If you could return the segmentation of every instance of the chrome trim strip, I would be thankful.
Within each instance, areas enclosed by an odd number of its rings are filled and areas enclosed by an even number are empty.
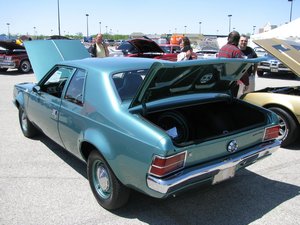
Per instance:
[[[154,190],[163,194],[167,194],[175,191],[180,189],[186,185],[190,185],[201,181],[207,179],[208,175],[210,177],[225,169],[241,164],[242,167],[242,162],[252,157],[255,157],[254,162],[265,156],[269,155],[276,151],[280,146],[280,140],[274,140],[274,141],[263,143],[250,149],[247,153],[238,152],[233,156],[229,156],[226,160],[214,162],[210,164],[201,165],[195,168],[186,169],[177,173],[172,176],[165,178],[158,178],[148,174],[147,179],[147,183],[148,187]]]

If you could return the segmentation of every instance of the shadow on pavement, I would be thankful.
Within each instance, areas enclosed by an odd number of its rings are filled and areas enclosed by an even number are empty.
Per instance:
[[[132,190],[130,199],[128,203],[125,207],[113,212],[115,214],[121,217],[138,220],[145,223],[158,225],[175,224],[233,224],[246,225],[260,218],[281,204],[299,195],[300,187],[266,178],[245,169],[238,172],[235,178],[221,183],[215,186],[207,185],[192,189],[174,198],[172,197],[163,200],[153,198]],[[51,140],[42,134],[38,139],[43,143],[54,153],[85,178],[87,178],[86,167],[85,163],[78,159]]]

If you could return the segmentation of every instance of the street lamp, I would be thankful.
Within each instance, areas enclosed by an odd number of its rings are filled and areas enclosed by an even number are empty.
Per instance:
[[[287,1],[291,2],[290,15],[290,23],[292,19],[292,14],[293,4],[293,0],[289,0]]]
[[[256,26],[254,24],[253,29],[253,34],[254,36]]]
[[[231,19],[232,15],[230,14],[228,15],[229,21],[229,34],[231,31]]]
[[[58,14],[58,32],[59,36],[61,36],[60,27],[60,13],[59,0],[57,0]]]
[[[34,31],[34,34],[36,40],[37,38],[36,31],[36,27],[33,27]]]
[[[184,28],[184,32],[186,35],[186,28],[187,26],[185,24]]]
[[[101,35],[101,22],[99,22],[100,33]]]
[[[108,33],[107,30],[108,26],[104,26],[106,27],[106,35]]]
[[[89,14],[86,14],[87,22],[87,39],[89,37],[88,26],[88,18]]]
[[[9,29],[10,23],[6,23],[8,31],[8,39],[10,39],[10,30]]]
[[[201,33],[201,26],[202,22],[199,22],[199,36]]]

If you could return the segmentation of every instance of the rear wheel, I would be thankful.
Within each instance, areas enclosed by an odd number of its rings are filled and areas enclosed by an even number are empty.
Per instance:
[[[32,138],[38,134],[38,131],[34,125],[28,120],[27,115],[23,108],[21,106],[19,109],[19,121],[21,129],[25,137]]]
[[[23,60],[20,65],[18,69],[20,72],[24,73],[28,73],[31,69],[31,65],[29,61],[30,60]]]
[[[298,123],[290,114],[290,113],[285,110],[281,108],[275,107],[270,107],[269,109],[276,113],[279,117],[279,123],[280,127],[279,134],[279,139],[282,140],[281,146],[284,147],[285,147],[293,143],[297,138],[299,133],[299,129],[297,125]]]
[[[264,73],[263,71],[257,71],[257,75],[260,77],[262,77]]]
[[[113,210],[119,208],[127,203],[130,193],[130,189],[124,186],[117,178],[107,163],[97,150],[93,150],[89,156],[88,160],[87,169],[89,182],[93,193],[99,204],[104,208],[109,210]]]

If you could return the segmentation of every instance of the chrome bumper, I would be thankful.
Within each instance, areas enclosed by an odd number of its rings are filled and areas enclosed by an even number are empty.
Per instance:
[[[219,174],[220,175],[224,170],[232,168],[237,169],[244,167],[253,163],[265,157],[270,155],[277,150],[280,146],[280,141],[276,140],[271,142],[261,144],[250,149],[245,153],[244,152],[229,156],[224,160],[215,161],[211,163],[198,166],[183,170],[169,177],[163,178],[158,178],[148,174],[147,180],[147,184],[149,188],[163,194],[167,195],[183,189],[188,186],[199,183],[215,176]]]
[[[0,61],[0,68],[12,69],[16,68],[16,64],[14,62],[10,61]]]

